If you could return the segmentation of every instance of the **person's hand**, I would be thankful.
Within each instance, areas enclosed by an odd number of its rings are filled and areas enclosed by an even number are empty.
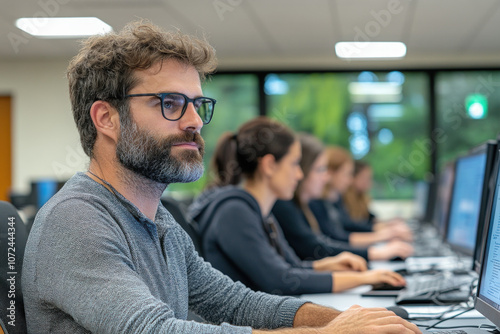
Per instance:
[[[406,241],[410,242],[413,241],[413,233],[409,227],[405,224],[396,224],[398,225],[394,225],[392,229],[395,236],[395,237],[400,239]]]
[[[422,334],[416,325],[405,320],[384,308],[363,308],[357,305],[355,305],[343,312],[327,325],[317,331],[322,334],[337,333],[348,334],[364,334],[368,333],[379,334]]]
[[[384,240],[388,240],[399,239],[404,241],[411,242],[413,239],[413,234],[410,228],[405,224],[396,224],[389,226],[385,226],[384,228],[380,229],[376,232],[382,235]]]
[[[344,252],[332,257],[327,257],[313,262],[313,266],[314,270],[321,271],[367,271],[367,263],[365,259],[360,256],[353,254],[349,252]]]
[[[399,217],[395,217],[384,221],[383,223],[384,223],[388,225],[407,225],[405,220],[404,219]]]
[[[415,249],[409,244],[405,242],[397,240],[393,240],[381,246],[373,246],[368,249],[369,259],[372,260],[388,260],[395,257],[407,258],[407,257],[412,255]]]
[[[386,251],[388,255],[388,259],[395,257],[407,258],[407,257],[412,255],[414,253],[414,249],[413,246],[408,243],[401,241],[396,240],[394,241],[388,242],[388,243],[382,246]]]
[[[377,270],[370,270],[359,274],[363,276],[364,284],[372,284],[386,283],[395,286],[405,286],[406,282],[404,278],[399,274],[395,272],[388,270],[382,269]]]
[[[406,221],[402,218],[397,217],[385,220],[381,220],[375,219],[373,226],[374,230],[400,225],[408,226]]]

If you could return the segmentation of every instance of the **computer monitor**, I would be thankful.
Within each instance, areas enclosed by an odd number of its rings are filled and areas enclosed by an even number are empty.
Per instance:
[[[446,225],[447,225],[450,202],[453,187],[455,170],[455,162],[453,161],[446,164],[438,176],[438,182],[437,195],[433,218],[433,222],[438,232],[440,237],[444,239],[446,231]]]
[[[455,176],[448,218],[445,241],[453,250],[469,256],[475,256],[479,222],[484,222],[485,215],[488,199],[488,185],[496,151],[496,142],[490,141],[471,150],[467,155],[457,158],[455,165]]]
[[[499,173],[500,171],[497,154],[497,161],[493,177],[495,178],[495,185],[493,193],[488,202],[488,210],[489,216],[487,217],[482,240],[482,263],[480,271],[478,288],[475,301],[475,308],[482,314],[498,327],[500,327],[500,178]]]
[[[415,183],[414,192],[414,210],[413,217],[421,221],[425,219],[427,204],[427,200],[429,189],[429,183],[425,181],[419,181]]]
[[[60,188],[59,181],[52,179],[39,179],[31,182],[31,188],[30,201],[32,205],[34,205],[37,210],[41,208]]]
[[[491,164],[487,161],[488,167],[490,167],[489,176],[485,181],[486,188],[484,190],[483,199],[481,207],[481,213],[476,235],[476,243],[473,256],[473,269],[479,274],[482,259],[484,244],[484,229],[488,222],[492,208],[488,201],[491,199],[494,194],[496,183],[495,167],[498,162],[499,156],[498,151],[500,147],[497,142],[493,147],[493,153],[488,152],[488,160],[490,156],[493,161]],[[488,169],[486,171],[488,174]]]

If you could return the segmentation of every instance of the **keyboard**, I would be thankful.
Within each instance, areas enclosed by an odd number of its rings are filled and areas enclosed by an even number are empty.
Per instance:
[[[463,330],[459,329],[437,329],[423,330],[421,331],[425,334],[491,334],[495,333],[489,330],[476,328],[468,328]]]
[[[468,300],[470,294],[469,289],[470,285],[473,281],[473,277],[465,275],[456,276],[447,274],[439,274],[435,275],[420,275],[407,278],[407,284],[406,288],[400,291],[396,299],[396,304],[429,303],[433,303],[437,301],[444,303],[456,303]]]
[[[437,330],[435,331],[431,331],[430,333],[448,334],[469,334],[465,331],[461,330]]]

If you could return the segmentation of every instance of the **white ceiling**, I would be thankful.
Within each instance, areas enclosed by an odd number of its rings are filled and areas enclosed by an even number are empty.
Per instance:
[[[177,28],[186,33],[204,35],[216,49],[221,69],[278,69],[413,68],[478,67],[500,67],[500,0],[262,0],[35,0],[0,0],[0,59],[68,58],[76,54],[78,49],[78,40],[65,39],[53,40],[35,38],[20,31],[12,24],[18,17],[41,17],[56,16],[96,16],[111,25],[115,30],[119,30],[129,21],[140,18],[145,18],[167,29]],[[334,44],[339,41],[357,40],[377,41],[403,41],[408,47],[407,57],[400,60],[358,61],[339,60],[334,54]]]

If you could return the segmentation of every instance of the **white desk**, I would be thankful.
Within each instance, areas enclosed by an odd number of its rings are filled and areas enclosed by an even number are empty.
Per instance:
[[[345,291],[345,292],[333,294],[329,293],[321,294],[312,294],[302,295],[300,298],[308,300],[314,303],[335,308],[342,311],[347,309],[351,306],[356,304],[365,307],[386,307],[395,305],[395,297],[361,297],[362,293],[370,290],[371,286],[361,286],[356,288]]]
[[[309,294],[300,296],[300,298],[318,304],[334,308],[342,311],[347,309],[351,306],[356,304],[365,307],[387,307],[395,305],[395,297],[362,297],[361,294],[371,289],[371,286],[361,286],[341,293],[333,294],[329,293],[325,294]],[[487,324],[491,325],[493,324],[476,311],[471,311],[462,315],[455,319],[451,319],[438,326],[464,326],[471,325],[478,326],[482,324]],[[403,306],[413,317],[417,313],[425,313],[438,314],[444,311],[448,306],[427,306],[414,305],[410,306]],[[437,320],[415,320],[414,323],[421,324],[430,325],[434,324]],[[470,331],[473,333],[488,334],[489,332],[482,330]]]

